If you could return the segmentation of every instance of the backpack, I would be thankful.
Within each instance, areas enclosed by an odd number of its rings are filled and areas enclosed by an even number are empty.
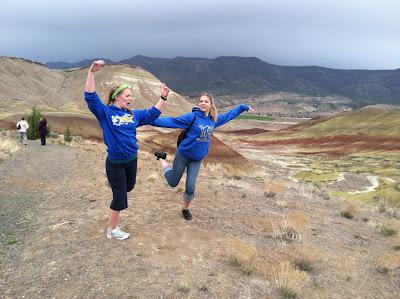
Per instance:
[[[179,147],[180,143],[187,137],[187,133],[192,126],[196,119],[196,115],[194,115],[194,118],[192,122],[188,128],[181,131],[179,135],[178,134],[177,143],[177,147]]]

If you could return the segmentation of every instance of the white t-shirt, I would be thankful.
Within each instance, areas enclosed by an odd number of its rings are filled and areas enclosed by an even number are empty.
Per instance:
[[[28,123],[24,120],[22,120],[18,122],[16,126],[18,129],[18,125],[20,125],[19,133],[20,132],[27,132],[27,130],[29,127]]]

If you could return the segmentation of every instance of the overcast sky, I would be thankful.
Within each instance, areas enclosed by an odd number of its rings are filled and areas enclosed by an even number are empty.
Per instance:
[[[168,1],[122,0],[105,1],[83,0],[0,0],[0,55],[22,57],[42,62],[55,61],[73,62],[87,58],[102,57],[118,60],[138,55],[171,58],[177,56],[213,58],[219,56],[254,56],[270,63],[282,65],[316,65],[333,68],[354,69],[400,69],[400,0],[246,0],[242,1],[210,0],[172,0]]]

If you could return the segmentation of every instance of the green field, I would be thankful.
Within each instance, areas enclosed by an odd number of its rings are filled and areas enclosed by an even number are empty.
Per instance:
[[[251,115],[239,115],[236,119],[250,120],[267,121],[274,121],[274,118],[270,116]]]

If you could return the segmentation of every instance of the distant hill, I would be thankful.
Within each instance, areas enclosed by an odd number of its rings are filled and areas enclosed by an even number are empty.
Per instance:
[[[253,138],[256,140],[263,140],[279,138],[288,139],[315,138],[319,138],[337,136],[366,136],[376,138],[393,138],[400,139],[400,109],[392,106],[369,106],[357,111],[340,113],[329,117],[313,119],[284,129],[277,132],[269,133],[262,133]]]
[[[61,61],[55,62],[48,62],[46,63],[47,67],[51,68],[52,69],[69,69],[74,68],[89,67],[92,63],[93,61],[98,60],[103,60],[108,64],[112,64],[114,63],[112,60],[104,58],[95,58],[91,59],[88,59],[82,60],[78,62],[70,63]]]
[[[237,99],[244,98],[258,98],[282,92],[311,97],[336,97],[349,99],[347,104],[354,108],[358,108],[373,104],[391,104],[400,105],[400,69],[394,70],[344,70],[332,69],[315,66],[294,67],[273,65],[254,57],[218,57],[214,59],[178,57],[172,59],[147,57],[138,55],[118,62],[122,63],[139,66],[151,72],[161,80],[166,82],[177,91],[188,96],[196,96],[204,90],[216,96],[222,96],[232,100],[231,104],[235,104]]]
[[[41,64],[18,58],[0,57],[0,119],[15,114],[27,114],[36,104],[42,112],[68,112],[90,114],[83,97],[84,86],[87,72],[87,68],[63,70],[53,70]],[[108,96],[108,90],[113,83],[127,83],[132,86],[134,100],[131,105],[133,110],[147,108],[156,103],[159,98],[159,87],[161,83],[155,76],[139,67],[135,67],[128,65],[105,65],[96,75],[96,91],[105,103]],[[191,110],[192,105],[176,92],[171,91],[166,109],[164,113],[168,115],[178,115]]]

